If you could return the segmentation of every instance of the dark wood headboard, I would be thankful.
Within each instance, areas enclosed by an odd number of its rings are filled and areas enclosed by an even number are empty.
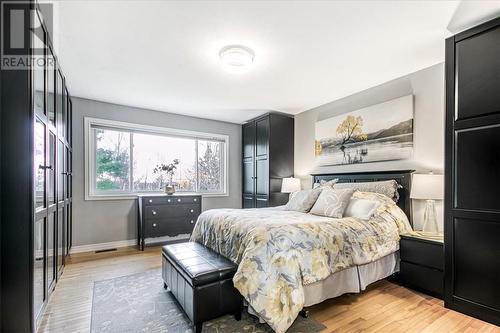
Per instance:
[[[390,180],[395,180],[399,185],[398,194],[399,192],[399,199],[397,204],[405,213],[408,216],[410,223],[413,227],[412,218],[412,209],[410,196],[411,182],[412,178],[411,176],[414,170],[399,170],[395,171],[360,172],[346,173],[312,174],[313,178],[313,184],[320,182],[321,179],[326,181],[334,179],[339,179],[338,183],[355,182],[368,182]]]

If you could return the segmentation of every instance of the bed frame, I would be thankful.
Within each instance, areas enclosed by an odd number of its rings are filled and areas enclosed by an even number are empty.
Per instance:
[[[399,185],[398,193],[400,197],[397,204],[405,213],[408,217],[408,218],[413,228],[412,215],[412,211],[410,195],[411,183],[412,178],[411,176],[414,170],[398,170],[396,171],[387,171],[365,172],[338,173],[318,174],[312,174],[313,178],[313,184],[321,181],[322,180],[328,181],[334,179],[339,179],[338,183],[359,182],[368,182],[390,180],[395,180]]]
[[[361,172],[341,173],[312,174],[313,178],[313,185],[323,180],[327,181],[337,179],[339,183],[358,182],[368,182],[390,180],[396,180],[399,186],[398,192],[400,197],[397,204],[405,213],[408,217],[410,224],[413,226],[411,215],[412,211],[410,193],[413,170],[398,170],[394,171]],[[308,317],[309,313],[308,307],[304,307],[300,312],[299,315],[303,317]]]

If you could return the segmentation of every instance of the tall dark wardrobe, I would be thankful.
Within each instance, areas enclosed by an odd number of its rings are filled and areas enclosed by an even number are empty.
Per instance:
[[[5,68],[1,69],[1,149],[0,153],[1,191],[1,266],[0,332],[35,332],[49,298],[61,276],[67,255],[71,249],[72,217],[72,103],[66,85],[66,81],[57,58],[43,16],[43,11],[37,2],[13,1],[1,8],[14,8],[25,15],[12,17],[20,20],[15,27],[24,29],[24,48],[22,57],[36,57],[38,63],[34,66]]]
[[[456,35],[446,40],[446,124],[445,201],[445,306],[500,326],[500,17],[481,25]]]
[[[287,203],[289,194],[281,192],[282,178],[293,177],[294,173],[294,121],[293,117],[277,113],[269,113],[249,121],[242,126],[242,136],[243,140],[242,149],[242,190],[243,194],[242,201],[243,208],[254,208],[278,206]]]

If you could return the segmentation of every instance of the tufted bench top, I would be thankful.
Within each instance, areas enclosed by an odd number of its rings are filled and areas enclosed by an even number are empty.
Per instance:
[[[237,269],[237,265],[225,257],[198,243],[194,242],[186,242],[184,243],[173,244],[163,246],[162,251],[163,256],[182,274],[188,283],[192,286],[199,286],[222,280],[228,279],[233,277]]]

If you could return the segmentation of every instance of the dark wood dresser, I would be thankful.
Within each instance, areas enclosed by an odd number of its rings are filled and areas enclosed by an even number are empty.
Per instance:
[[[174,237],[183,234],[191,234],[198,217],[201,213],[201,195],[194,195],[178,194],[172,195],[156,194],[154,195],[139,195],[138,200],[138,244],[141,250],[144,250],[145,242],[145,238],[154,238],[166,236]]]
[[[443,242],[416,237],[402,235],[400,242],[400,272],[401,282],[406,286],[426,293],[439,298],[443,299],[444,269],[444,255]]]

